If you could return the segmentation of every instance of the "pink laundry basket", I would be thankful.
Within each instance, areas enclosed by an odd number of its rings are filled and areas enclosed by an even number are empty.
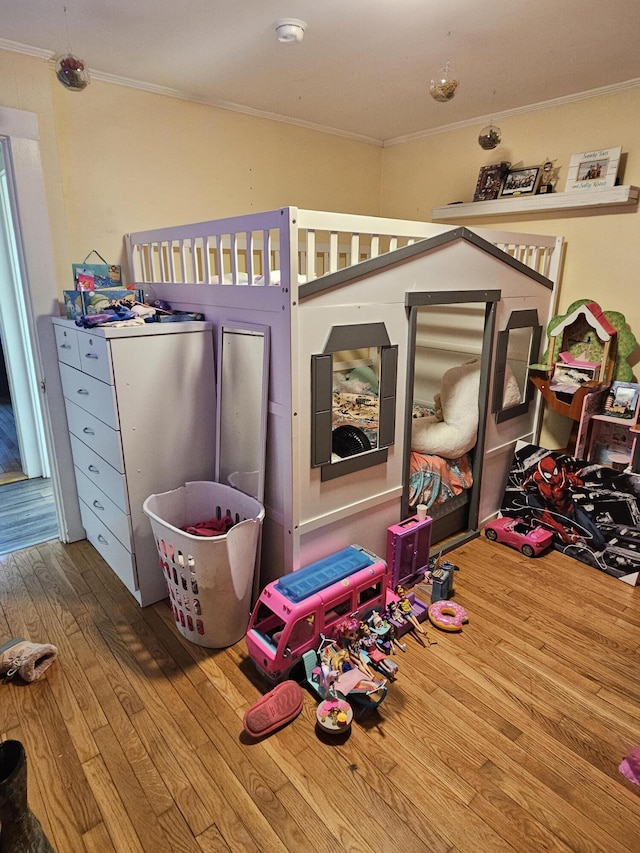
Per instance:
[[[258,569],[262,523],[266,511],[259,501],[230,486],[208,481],[195,481],[168,492],[151,495],[144,501],[143,510],[150,521],[177,628],[184,637],[198,645],[210,648],[223,648],[238,642],[246,632],[249,620],[254,579]],[[193,535],[181,529],[214,518],[219,520],[229,514],[235,522],[226,534],[210,537]]]

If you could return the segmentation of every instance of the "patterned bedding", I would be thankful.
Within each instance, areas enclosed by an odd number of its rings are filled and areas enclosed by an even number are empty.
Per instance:
[[[412,508],[421,503],[431,508],[443,503],[451,497],[461,494],[473,485],[470,454],[454,459],[448,459],[433,455],[425,455],[412,451],[410,459],[409,504]],[[333,391],[333,428],[344,425],[357,426],[365,432],[373,447],[377,446],[378,420],[378,398],[372,395]],[[421,417],[430,412],[429,407],[415,402],[412,410],[414,417]]]

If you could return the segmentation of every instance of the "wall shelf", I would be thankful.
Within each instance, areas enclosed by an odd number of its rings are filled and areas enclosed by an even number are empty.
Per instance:
[[[626,185],[590,190],[519,197],[501,198],[495,200],[456,204],[435,208],[431,212],[432,221],[454,220],[475,217],[498,216],[507,217],[519,214],[594,208],[637,205],[640,194],[639,187]]]

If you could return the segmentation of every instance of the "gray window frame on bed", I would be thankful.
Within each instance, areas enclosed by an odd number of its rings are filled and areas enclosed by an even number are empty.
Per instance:
[[[311,467],[321,467],[321,480],[326,481],[387,462],[388,447],[394,444],[397,377],[398,346],[391,344],[384,322],[364,324],[355,324],[332,327],[322,354],[311,355]],[[354,350],[378,346],[380,353],[379,415],[378,447],[332,463],[333,354],[345,350]]]

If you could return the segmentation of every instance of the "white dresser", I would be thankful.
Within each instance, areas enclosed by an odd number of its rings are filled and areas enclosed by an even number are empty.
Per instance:
[[[143,607],[168,596],[149,521],[142,511],[142,504],[149,495],[174,489],[191,480],[212,480],[214,476],[215,442],[215,378],[212,324],[201,322],[172,323],[116,328],[107,325],[88,330],[81,329],[73,321],[53,318],[82,522],[88,539]]]

